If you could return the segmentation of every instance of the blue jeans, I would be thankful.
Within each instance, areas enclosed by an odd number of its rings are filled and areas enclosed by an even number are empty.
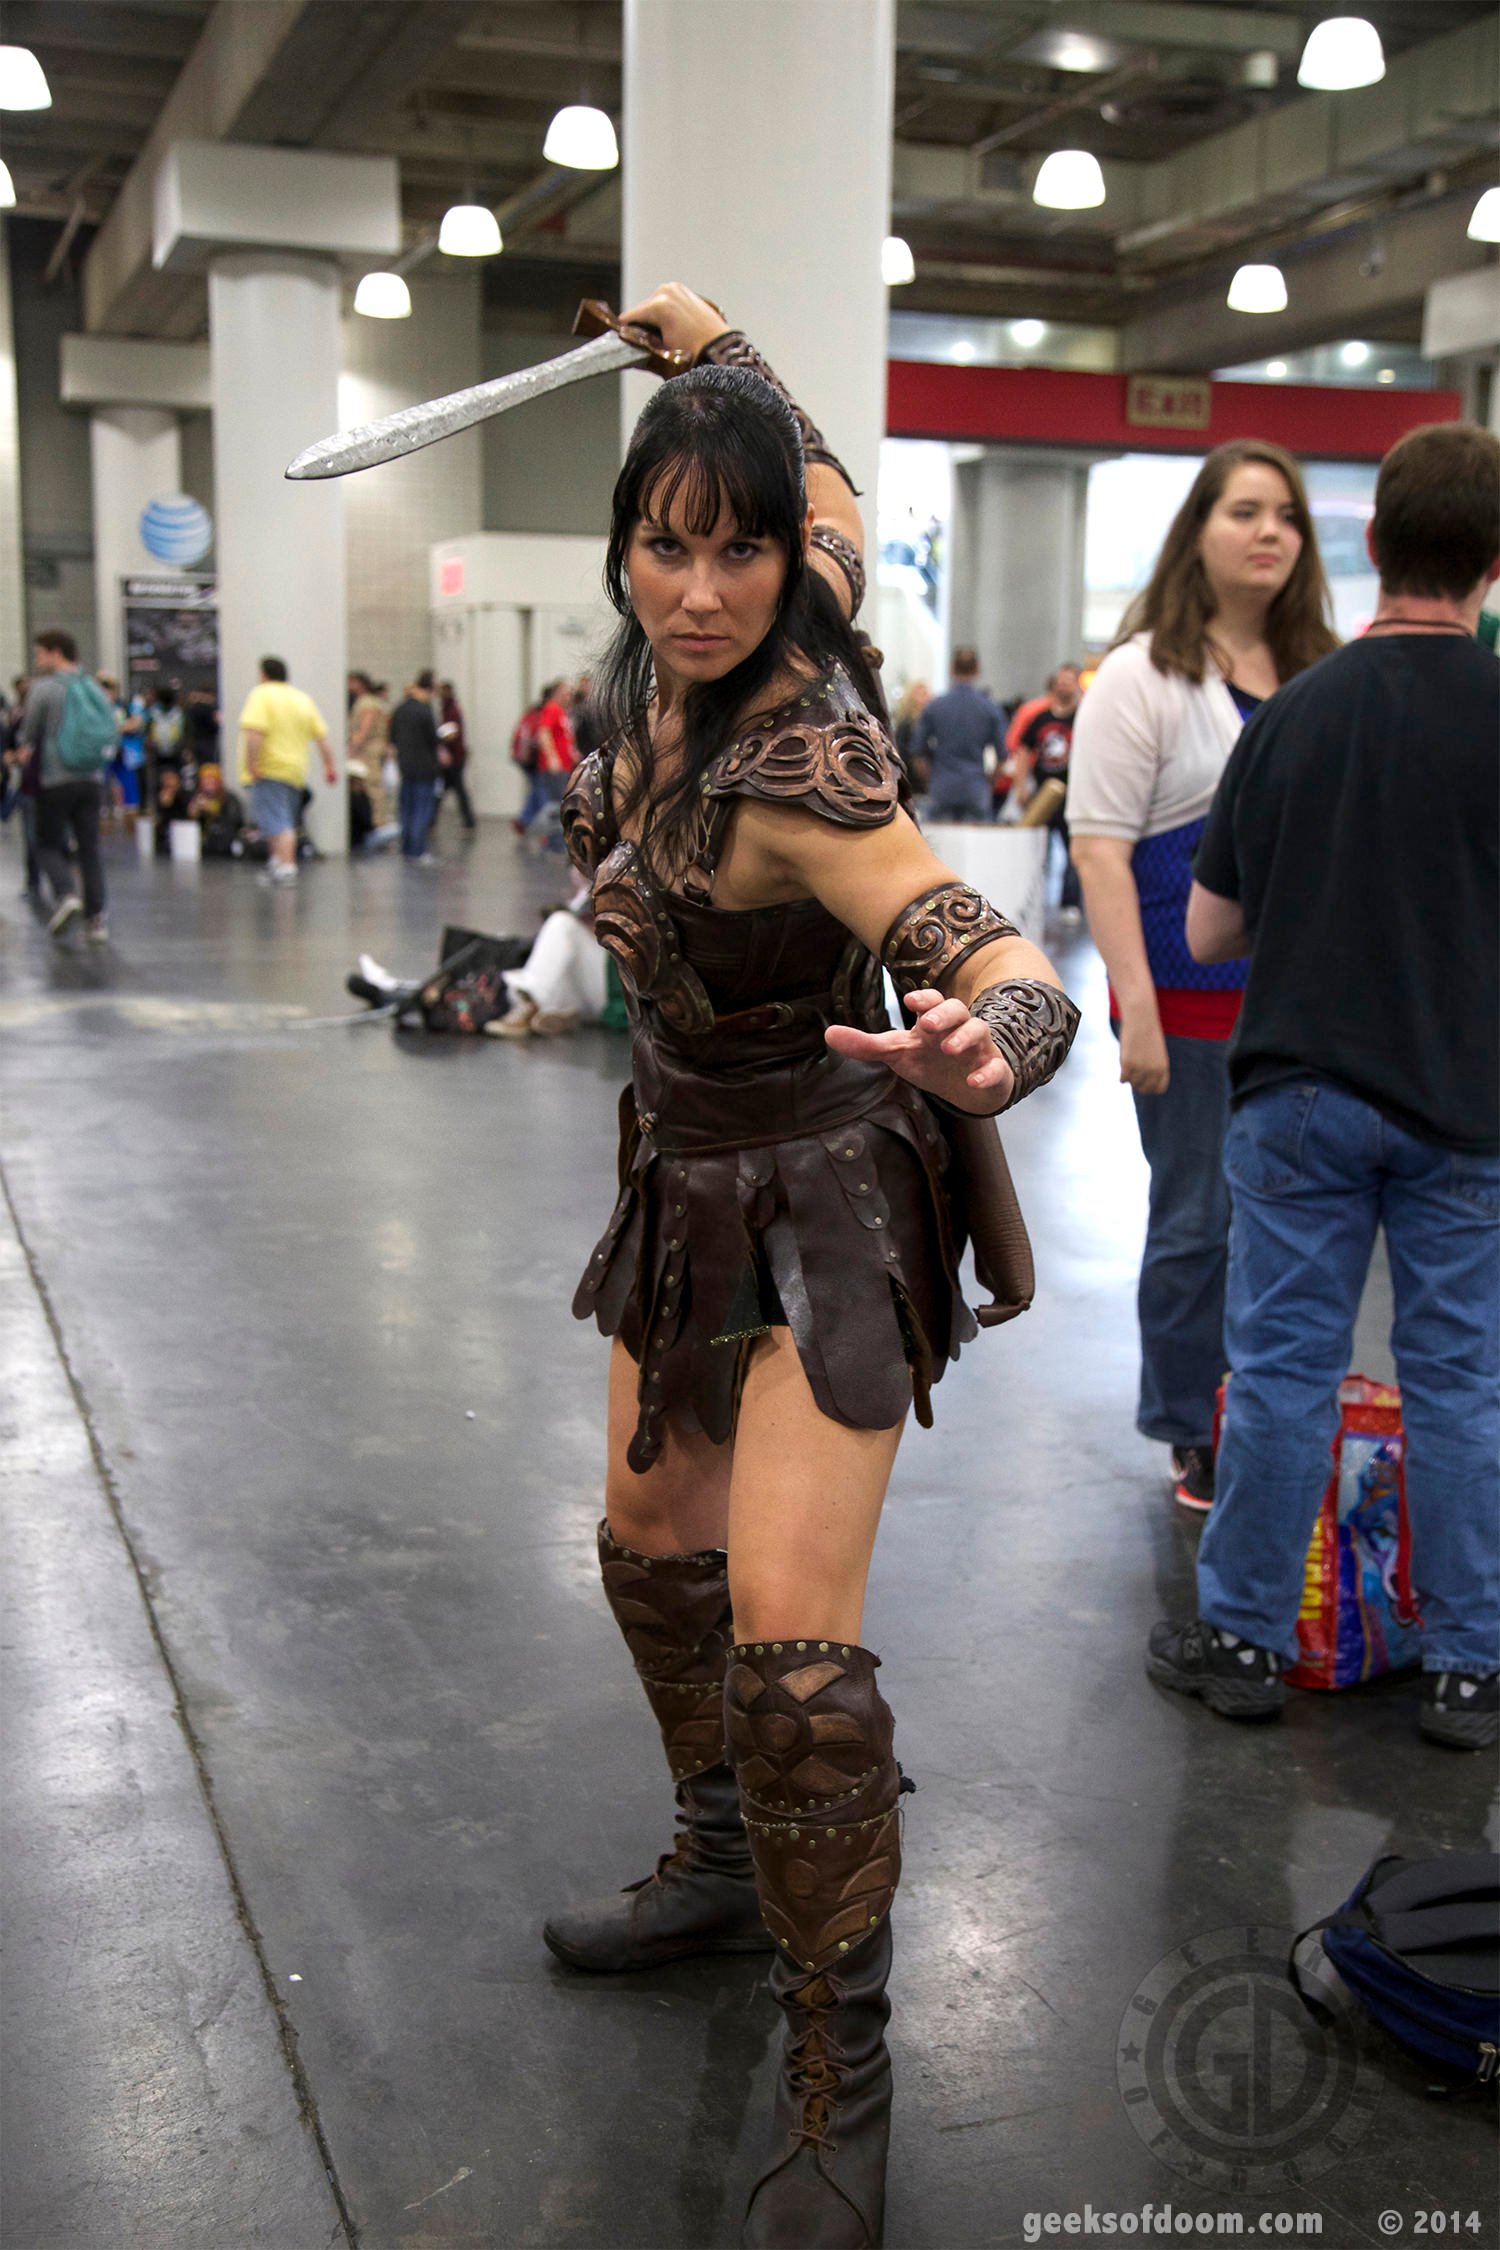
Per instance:
[[[1233,1116],[1224,1152],[1233,1200],[1226,1337],[1231,1368],[1214,1501],[1197,1559],[1200,1611],[1208,1621],[1293,1658],[1306,1552],[1329,1472],[1337,1401],[1377,1226],[1384,1225],[1394,1290],[1393,1346],[1402,1393],[1414,1586],[1423,1618],[1423,1668],[1484,1673],[1500,1667],[1500,1157],[1460,1155],[1406,1134],[1354,1094],[1329,1083],[1302,1079],[1250,1096]]]
[[[1167,1037],[1170,1078],[1165,1094],[1134,1096],[1141,1142],[1150,1170],[1148,1224],[1138,1288],[1138,1311],[1142,1357],[1137,1426],[1144,1435],[1178,1446],[1211,1444],[1216,1394],[1225,1368],[1223,1326],[1229,1199],[1223,1175],[1223,1142],[1229,1114],[1225,1040]]]
[[[301,791],[297,786],[278,779],[258,779],[251,784],[249,792],[251,818],[261,834],[268,837],[297,830],[301,811]]]
[[[427,850],[429,834],[436,809],[437,785],[435,781],[416,781],[402,779],[399,792],[399,812],[402,856],[415,859],[423,856]]]

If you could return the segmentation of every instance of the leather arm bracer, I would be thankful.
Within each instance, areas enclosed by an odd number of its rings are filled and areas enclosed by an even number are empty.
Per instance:
[[[740,331],[728,330],[701,348],[697,354],[695,364],[711,364],[746,368],[760,377],[781,395],[795,416],[801,436],[805,461],[828,467],[837,472],[857,498],[858,492],[846,468],[827,445],[822,433],[796,402],[765,359]]]
[[[1079,1010],[1061,989],[1037,979],[1015,979],[985,989],[972,1004],[970,1014],[986,1023],[997,1050],[1011,1067],[1016,1082],[1007,1109],[1052,1078],[1068,1055],[1080,1021]]]
[[[903,1000],[911,991],[938,987],[967,957],[999,938],[1019,936],[1019,930],[972,887],[951,881],[919,895],[894,919],[881,944],[880,958]]]

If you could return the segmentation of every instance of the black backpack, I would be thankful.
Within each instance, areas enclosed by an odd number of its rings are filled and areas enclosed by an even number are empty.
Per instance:
[[[1292,1949],[1290,1969],[1294,1984],[1309,2007],[1326,2006],[1341,1983],[1376,2021],[1411,2051],[1446,2074],[1438,2092],[1495,2083],[1500,2062],[1500,1854],[1468,1851],[1412,1861],[1391,1854],[1376,1860],[1340,1910],[1303,1933]]]

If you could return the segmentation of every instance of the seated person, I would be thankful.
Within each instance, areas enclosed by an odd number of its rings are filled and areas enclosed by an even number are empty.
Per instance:
[[[240,797],[224,787],[222,771],[218,765],[209,763],[199,768],[196,790],[187,807],[187,817],[198,820],[203,834],[203,855],[208,858],[239,857],[242,849],[241,834],[246,824]]]
[[[581,1020],[601,1020],[608,1004],[607,958],[594,936],[588,886],[580,881],[570,905],[548,914],[523,968],[503,972],[512,1004],[508,1013],[484,1028],[506,1038],[555,1037],[575,1030]]]
[[[172,824],[191,817],[182,787],[181,776],[175,768],[166,767],[158,775],[154,812],[154,856],[170,857],[169,829]]]

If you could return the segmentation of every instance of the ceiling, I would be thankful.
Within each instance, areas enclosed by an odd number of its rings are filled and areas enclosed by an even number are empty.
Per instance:
[[[899,0],[892,222],[914,248],[919,280],[899,294],[900,308],[1113,323],[1144,303],[1169,300],[1233,254],[1292,254],[1341,228],[1390,222],[1431,200],[1465,195],[1492,175],[1500,126],[1493,86],[1455,101],[1429,91],[1418,130],[1412,100],[1392,98],[1383,135],[1353,162],[1320,154],[1320,99],[1296,87],[1296,63],[1308,28],[1328,9],[1269,0],[968,0],[954,7]],[[498,208],[508,247],[503,265],[506,298],[576,298],[581,268],[607,275],[618,254],[619,177],[558,172],[541,161],[544,127],[560,103],[586,97],[620,114],[621,0],[258,0],[287,20],[274,65],[219,124],[228,138],[393,154],[399,159],[408,249],[432,242],[445,204],[472,192]],[[115,200],[214,10],[214,0],[6,0],[5,38],[35,48],[54,90],[53,109],[0,119],[0,147],[15,176],[20,214],[56,222],[53,269],[80,255]],[[1395,88],[1402,59],[1494,21],[1494,0],[1359,0],[1382,34]],[[1029,193],[1037,158],[1059,144],[1089,148],[1105,165],[1110,194],[1102,211],[1068,215],[1038,209]],[[194,333],[202,286],[185,280],[121,317],[141,332]]]

